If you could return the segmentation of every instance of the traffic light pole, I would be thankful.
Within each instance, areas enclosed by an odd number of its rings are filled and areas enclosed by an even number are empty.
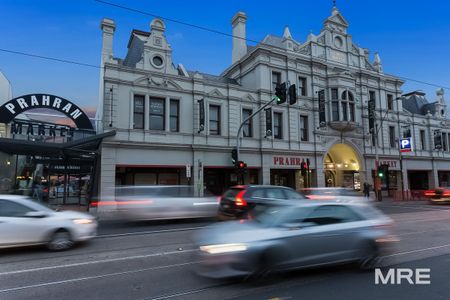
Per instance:
[[[256,111],[253,113],[242,122],[238,130],[236,141],[237,159],[237,161],[239,161],[240,147],[240,143],[239,139],[244,125],[252,118],[264,109],[273,103],[277,98],[275,96],[273,99],[264,105]]]

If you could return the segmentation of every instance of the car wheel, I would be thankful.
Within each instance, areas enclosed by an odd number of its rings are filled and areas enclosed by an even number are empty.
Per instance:
[[[378,247],[373,243],[375,242],[368,242],[363,248],[362,256],[359,262],[359,267],[363,270],[372,270],[376,268],[380,265],[380,260],[381,260]]]
[[[273,250],[268,250],[262,254],[260,258],[254,271],[246,279],[250,281],[261,281],[265,279],[275,275],[277,271],[277,266],[280,259],[280,255],[276,254],[280,252]]]
[[[53,233],[48,243],[47,242],[47,247],[49,250],[56,251],[62,251],[71,248],[74,244],[74,242],[72,241],[70,233],[66,230],[65,229],[61,229]]]

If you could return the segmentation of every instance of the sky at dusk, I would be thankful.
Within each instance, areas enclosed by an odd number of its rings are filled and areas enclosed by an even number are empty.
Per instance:
[[[421,1],[417,0],[377,1],[337,0],[337,7],[349,23],[348,31],[357,45],[369,49],[371,62],[375,52],[379,52],[385,73],[427,82],[450,88],[450,20],[448,16],[450,1]],[[92,0],[44,0],[36,1],[14,0],[2,0],[0,6],[0,48],[69,60],[95,65],[100,65],[101,39],[100,22],[103,17],[113,18],[117,25],[114,41],[114,56],[125,58],[128,40],[132,29],[148,31],[152,17],[108,6]],[[304,42],[309,32],[318,34],[323,25],[323,21],[331,14],[332,0],[327,0],[274,2],[276,1],[230,0],[216,1],[106,0],[113,3],[231,34],[231,18],[238,10],[247,13],[247,39],[261,41],[267,34],[282,35],[284,26],[288,25],[294,40]],[[32,93],[51,93],[71,100],[87,110],[95,109],[98,97],[99,69],[56,62],[0,52],[0,69],[11,82],[14,96]],[[229,37],[166,21],[166,35],[173,50],[173,60],[175,64],[182,63],[187,69],[218,75],[230,65],[232,41]],[[422,90],[426,92],[428,100],[434,101],[436,87],[408,81],[403,87],[403,91]],[[450,90],[446,88],[446,98],[450,100]]]

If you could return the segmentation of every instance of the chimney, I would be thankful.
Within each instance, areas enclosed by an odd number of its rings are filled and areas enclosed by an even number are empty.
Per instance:
[[[232,64],[238,61],[247,53],[246,36],[246,23],[247,17],[245,13],[241,12],[237,12],[235,16],[232,19],[232,33],[233,37],[232,58]]]
[[[109,61],[113,56],[112,45],[113,47],[113,37],[115,30],[116,26],[114,21],[111,19],[105,18],[103,19],[102,19],[100,27],[102,31],[102,63],[105,62]]]

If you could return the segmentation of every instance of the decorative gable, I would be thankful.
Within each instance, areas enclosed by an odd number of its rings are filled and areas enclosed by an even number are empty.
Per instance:
[[[347,29],[349,25],[347,21],[345,19],[340,13],[336,7],[333,7],[332,14],[331,16],[327,18],[324,22],[325,28],[327,28],[331,30],[340,32],[345,34]]]
[[[223,95],[217,88],[208,93],[208,96],[215,97],[225,97],[225,95]]]

